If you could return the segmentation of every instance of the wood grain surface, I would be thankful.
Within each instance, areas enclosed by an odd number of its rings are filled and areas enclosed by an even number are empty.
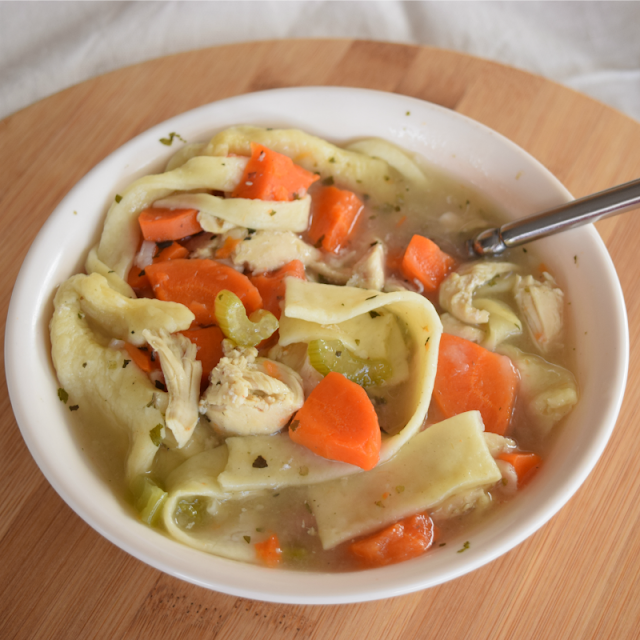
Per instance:
[[[611,441],[592,475],[564,509],[526,542],[489,565],[440,587],[384,601],[342,606],[300,606],[269,604],[228,596],[193,586],[146,566],[102,538],[72,512],[43,478],[24,444],[10,407],[3,371],[0,401],[0,638],[108,638],[333,639],[443,639],[640,638],[640,485],[637,472],[640,449],[636,411],[640,406],[640,261],[636,242],[640,235],[640,214],[627,214],[598,224],[620,276],[630,319],[631,361],[626,397]],[[417,97],[451,108],[488,125],[523,147],[551,170],[578,197],[640,176],[640,125],[608,107],[544,79],[500,65],[452,52],[404,45],[345,40],[303,40],[248,43],[190,52],[140,64],[87,81],[24,109],[0,122],[0,209],[3,248],[0,254],[0,300],[3,327],[12,288],[22,261],[36,233],[65,193],[94,165],[133,136],[174,115],[209,102],[252,91],[285,86],[332,85],[374,88]]]

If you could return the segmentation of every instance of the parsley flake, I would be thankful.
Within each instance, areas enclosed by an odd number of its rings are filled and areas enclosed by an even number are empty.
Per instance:
[[[254,468],[264,468],[268,467],[268,463],[267,462],[263,456],[259,455],[254,461],[252,464],[253,469]]]
[[[179,134],[175,132],[171,132],[167,138],[162,138],[159,140],[163,145],[167,146],[171,146],[173,142],[174,138],[176,138],[181,141],[185,143],[186,143],[186,140],[179,135]]]
[[[61,401],[65,404],[67,403],[69,397],[68,394],[65,389],[59,387],[58,392],[58,396]]]

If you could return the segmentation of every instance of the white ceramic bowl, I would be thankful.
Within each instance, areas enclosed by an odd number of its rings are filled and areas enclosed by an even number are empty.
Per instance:
[[[628,362],[628,333],[624,300],[612,262],[596,230],[589,226],[538,242],[535,251],[557,277],[571,304],[576,353],[575,371],[581,388],[581,401],[567,419],[549,457],[533,483],[494,518],[472,532],[470,549],[460,555],[455,544],[436,549],[415,560],[380,569],[346,574],[301,573],[246,565],[205,554],[175,542],[137,522],[96,472],[72,436],[68,409],[57,399],[57,383],[51,361],[48,331],[54,289],[82,266],[87,251],[98,238],[107,206],[124,186],[141,175],[159,170],[175,149],[161,145],[158,140],[174,131],[190,141],[206,140],[219,129],[236,124],[299,128],[338,143],[359,137],[382,136],[475,186],[515,218],[570,200],[570,194],[544,167],[507,139],[481,125],[451,111],[409,97],[365,90],[338,88],[298,88],[250,94],[207,105],[174,118],[133,139],[94,168],[69,193],[52,214],[37,237],[23,265],[12,296],[6,332],[6,372],[13,409],[27,445],[43,473],[67,504],[98,532],[130,554],[163,571],[196,584],[233,595],[276,602],[318,604],[356,602],[394,596],[430,587],[467,573],[505,553],[538,529],[566,503],[595,465],[613,429],[624,392]]]

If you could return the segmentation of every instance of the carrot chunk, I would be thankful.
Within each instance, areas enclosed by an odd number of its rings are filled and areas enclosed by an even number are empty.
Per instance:
[[[252,155],[248,161],[240,181],[232,193],[232,197],[267,200],[268,201],[291,201],[298,198],[304,197],[309,186],[320,177],[308,171],[297,165],[287,156],[274,151],[256,143],[251,143]]]
[[[223,356],[222,342],[224,338],[224,335],[218,326],[212,325],[212,326],[182,331],[180,333],[189,339],[197,347],[196,359],[202,363],[202,382],[205,387],[208,382],[209,375]]]
[[[272,534],[267,540],[254,544],[255,549],[258,559],[268,567],[275,567],[280,563],[282,556],[282,550],[276,535]]]
[[[139,348],[129,343],[125,343],[125,349],[132,360],[141,370],[147,373],[161,369],[161,365],[158,356],[154,357],[153,351],[148,347]]]
[[[328,459],[340,461],[355,465],[366,470],[372,469],[379,461],[381,442],[381,435],[377,415],[371,402],[364,389],[338,372],[330,372],[315,388],[295,416],[289,429],[289,435],[293,441],[306,447],[318,455]]]
[[[194,209],[171,209],[149,208],[142,211],[138,218],[143,237],[147,240],[157,242],[180,239],[201,232],[202,228],[197,220],[198,211]]]
[[[359,216],[363,208],[363,204],[353,192],[339,189],[333,186],[320,188],[313,198],[313,214],[311,226],[309,230],[309,237],[314,244],[328,252],[336,252],[345,245],[357,222]]]
[[[438,364],[433,393],[434,400],[446,418],[471,410],[480,410],[486,431],[504,435],[509,425],[515,403],[519,377],[517,371],[509,358],[492,352],[474,343],[449,334],[442,334],[440,343]]]
[[[406,249],[402,261],[401,268],[404,275],[408,280],[418,280],[427,292],[433,292],[437,290],[442,282],[457,262],[452,257],[444,252],[431,240],[419,235],[414,235]]]
[[[147,266],[145,270],[151,283],[154,294],[158,299],[182,303],[194,313],[196,325],[205,326],[215,324],[215,300],[218,293],[225,289],[233,292],[240,298],[249,314],[262,307],[262,300],[258,291],[245,275],[228,266],[212,260],[202,259],[177,259]]]
[[[224,259],[229,257],[237,246],[242,240],[238,238],[227,237],[223,245],[216,252],[215,257],[218,259]]]
[[[159,252],[153,259],[154,263],[185,258],[189,255],[189,250],[185,248],[185,247],[174,241],[169,246],[162,248]]]
[[[298,260],[293,260],[275,271],[258,274],[254,276],[250,276],[250,280],[260,293],[263,301],[263,308],[274,314],[279,320],[282,313],[281,303],[284,299],[286,285],[285,278],[289,277],[293,277],[306,280],[305,268],[302,262]]]
[[[518,480],[518,486],[524,486],[533,476],[542,464],[542,459],[537,454],[533,453],[513,452],[515,453],[503,453],[498,455],[498,459],[505,461],[512,465],[515,469]]]
[[[374,568],[396,563],[419,556],[432,546],[434,538],[434,526],[430,517],[425,514],[418,514],[403,519],[388,527],[378,532],[352,543],[349,547],[349,551],[358,558],[367,567]]]

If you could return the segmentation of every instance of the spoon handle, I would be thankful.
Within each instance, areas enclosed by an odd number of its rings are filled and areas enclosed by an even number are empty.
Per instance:
[[[597,193],[523,219],[507,223],[498,228],[489,229],[481,233],[474,239],[469,241],[468,247],[472,255],[481,256],[498,255],[508,248],[516,247],[541,238],[631,210],[640,206],[640,178],[632,181]]]

